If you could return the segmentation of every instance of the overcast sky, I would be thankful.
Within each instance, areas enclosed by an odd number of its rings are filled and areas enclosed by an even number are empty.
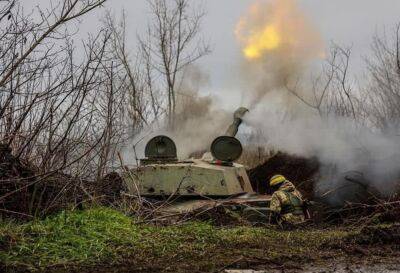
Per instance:
[[[353,62],[353,68],[361,74],[363,67],[362,56],[368,54],[371,38],[376,31],[382,31],[385,27],[388,31],[393,29],[396,23],[400,22],[400,0],[298,0],[304,11],[316,25],[327,45],[331,41],[344,45],[352,45],[354,57]],[[212,54],[202,59],[199,63],[205,72],[208,73],[211,81],[208,90],[215,92],[232,88],[235,83],[232,79],[238,60],[239,47],[233,32],[238,19],[245,13],[248,6],[256,0],[191,0],[195,2],[203,1],[207,12],[203,26],[203,35],[210,41],[213,50]],[[108,0],[106,8],[111,10],[116,15],[120,15],[122,8],[126,11],[129,36],[129,41],[133,52],[137,33],[142,33],[149,17],[148,5],[146,0]],[[82,33],[94,30],[99,27],[98,19],[104,14],[104,10],[95,13],[84,19],[80,28]],[[49,4],[50,0],[32,0],[28,5],[39,4],[44,6]]]

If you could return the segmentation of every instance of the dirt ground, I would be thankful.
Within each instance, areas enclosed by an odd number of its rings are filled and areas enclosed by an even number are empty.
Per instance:
[[[173,260],[170,265],[165,266],[152,264],[147,267],[141,267],[127,259],[125,264],[111,265],[100,265],[92,267],[80,267],[52,268],[41,272],[46,273],[146,273],[173,272],[181,273],[198,272],[254,273],[273,273],[277,272],[294,273],[354,273],[358,272],[363,273],[376,273],[380,272],[385,273],[400,272],[400,263],[397,258],[400,253],[394,253],[382,248],[371,248],[370,251],[381,253],[380,255],[376,255],[370,254],[366,256],[360,253],[355,254],[327,252],[319,259],[314,259],[311,257],[293,257],[289,256],[281,261],[276,261],[254,256],[245,257],[241,256],[222,259],[218,261],[216,259],[222,258],[217,256],[213,262],[215,267],[210,270],[206,268],[202,268],[191,262],[180,261],[182,264],[178,267]],[[381,255],[384,251],[388,255]],[[18,271],[24,273],[29,271]],[[11,272],[19,272],[17,271],[8,271]]]
[[[93,266],[82,266],[78,267],[65,265],[61,267],[55,266],[39,272],[46,273],[131,273],[135,272],[140,273],[175,272],[181,273],[186,272],[199,272],[256,273],[294,272],[309,273],[320,273],[324,272],[347,273],[363,272],[368,273],[383,272],[387,273],[400,272],[400,263],[398,259],[400,255],[399,235],[400,225],[389,226],[375,229],[368,227],[359,234],[349,235],[336,243],[323,244],[312,251],[306,252],[293,251],[286,245],[257,245],[257,244],[225,248],[221,246],[216,249],[211,249],[203,255],[194,258],[189,254],[168,255],[168,257],[150,257],[138,259],[138,256],[127,256],[120,262],[113,264],[104,263]],[[13,270],[4,272],[31,272],[26,270],[15,271],[15,267]],[[291,231],[281,231],[291,237]]]

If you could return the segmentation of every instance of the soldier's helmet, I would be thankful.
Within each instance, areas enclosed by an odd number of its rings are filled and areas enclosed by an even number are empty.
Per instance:
[[[270,179],[269,183],[271,187],[273,187],[283,183],[288,180],[282,175],[281,175],[277,174],[279,175],[275,175]]]

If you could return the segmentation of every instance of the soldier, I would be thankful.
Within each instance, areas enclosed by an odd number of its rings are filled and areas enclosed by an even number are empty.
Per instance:
[[[270,206],[270,210],[276,217],[279,225],[283,226],[288,225],[293,225],[301,223],[305,220],[303,209],[304,202],[301,194],[290,181],[287,180],[284,176],[280,175],[274,175],[270,180],[270,185],[274,192],[271,199]]]

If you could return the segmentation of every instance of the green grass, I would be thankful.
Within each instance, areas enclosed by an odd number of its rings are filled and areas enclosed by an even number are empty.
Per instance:
[[[9,266],[21,266],[33,269],[44,268],[56,265],[92,265],[100,263],[112,264],[122,262],[129,257],[129,261],[143,268],[153,268],[157,265],[161,267],[168,265],[172,268],[189,266],[195,262],[198,267],[207,270],[234,261],[240,255],[250,255],[256,257],[267,257],[271,259],[280,259],[284,257],[303,256],[319,250],[320,246],[328,242],[338,241],[348,234],[344,231],[330,230],[288,231],[284,232],[273,229],[245,227],[229,228],[218,228],[206,223],[192,222],[180,226],[158,227],[147,225],[134,225],[133,219],[117,211],[106,208],[95,208],[82,211],[64,212],[44,220],[21,224],[0,222],[0,262]]]
[[[137,241],[139,232],[137,231],[137,227],[133,226],[130,219],[119,212],[104,208],[75,212],[63,212],[54,217],[43,220],[21,225],[9,224],[3,224],[0,229],[0,235],[1,245],[7,249],[0,254],[0,260],[8,264],[25,264],[39,267],[57,264],[76,262],[87,262],[110,258],[114,259],[118,248],[126,246]]]

